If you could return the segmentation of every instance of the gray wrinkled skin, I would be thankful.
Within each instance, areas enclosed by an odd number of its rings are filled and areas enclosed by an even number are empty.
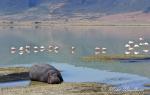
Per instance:
[[[45,82],[51,84],[58,84],[63,82],[63,79],[60,72],[54,67],[48,64],[35,64],[37,65],[33,65],[30,69],[29,74],[30,79],[36,81]]]

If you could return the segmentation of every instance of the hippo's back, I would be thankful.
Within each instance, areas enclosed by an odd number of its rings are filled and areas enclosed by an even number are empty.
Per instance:
[[[54,67],[48,64],[35,64],[37,65],[33,65],[30,69],[29,75],[32,80],[40,80],[41,77],[43,77],[46,81],[47,77],[47,73],[48,71],[54,69],[52,70],[56,70]]]

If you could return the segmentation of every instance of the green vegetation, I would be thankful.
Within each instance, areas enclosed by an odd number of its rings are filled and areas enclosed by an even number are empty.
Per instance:
[[[109,85],[97,83],[65,83],[53,85],[39,82],[32,82],[30,86],[26,87],[7,88],[2,88],[0,91],[0,95],[144,95],[144,92],[140,91],[127,92],[123,92],[113,91],[111,86]]]
[[[144,55],[128,55],[122,54],[124,55],[119,54],[121,55],[93,55],[81,57],[81,60],[86,62],[90,62],[94,61],[98,62],[99,61],[110,61],[123,60],[133,60],[131,59],[136,60],[141,60],[146,58],[150,58],[150,56]]]
[[[0,68],[0,75],[3,75],[15,73],[28,72],[29,70],[29,68],[23,67],[3,67],[5,68]]]

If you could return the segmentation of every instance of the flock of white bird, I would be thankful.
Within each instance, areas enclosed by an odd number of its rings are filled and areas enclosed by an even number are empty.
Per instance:
[[[24,47],[22,47],[22,46],[18,48],[14,47],[15,46],[11,47],[11,54],[13,54],[17,53],[21,55],[28,53],[26,54],[28,54],[32,52],[35,53],[48,51],[49,52],[53,52],[57,54],[58,52],[59,54],[60,47],[59,46],[55,46],[49,45],[47,49],[45,46],[38,46],[40,47],[36,46],[32,47],[28,45]],[[75,52],[75,47],[72,46],[71,49],[70,48],[72,54],[76,53]]]
[[[141,37],[137,40],[139,41],[130,41],[125,45],[125,49],[126,47],[127,49],[125,52],[126,55],[135,54],[133,55],[144,54],[148,54],[149,52],[149,43],[146,41]]]
[[[137,40],[139,41],[128,41],[128,42],[125,46],[125,47],[127,50],[125,52],[126,55],[130,55],[130,54],[134,55],[143,54],[148,54],[150,50],[149,51],[149,46],[150,44],[141,37]],[[104,54],[108,53],[106,52],[107,50],[107,48],[104,48],[96,47],[95,50],[95,55]]]
[[[137,40],[139,41],[129,41],[125,46],[126,49],[125,54],[128,55],[132,54],[136,55],[141,54],[148,54],[150,50],[149,49],[149,43],[146,41],[141,37]],[[26,53],[28,54],[32,52],[36,53],[41,52],[47,51],[49,52],[53,52],[57,54],[58,52],[59,54],[60,48],[61,47],[54,45],[49,45],[48,48],[47,48],[43,46],[38,46],[40,47],[36,46],[32,47],[28,45],[24,47],[15,48],[17,47],[11,47],[11,54],[13,54],[17,53],[21,55],[25,54]],[[103,47],[101,48],[99,47],[95,47],[95,55],[106,54],[107,52],[107,48]],[[72,55],[73,54],[74,54],[76,49],[73,45],[70,49]]]
[[[107,48],[102,47],[104,48],[96,47],[95,50],[95,55],[104,54],[108,53],[106,52],[107,50]]]
[[[36,46],[32,47],[28,45],[27,44],[24,48],[23,46],[17,48],[13,46],[14,47],[11,47],[10,51],[11,49],[11,54],[13,54],[17,53],[21,55],[25,54],[26,52],[28,54],[32,52],[35,53],[48,51],[49,52],[53,52],[57,54],[58,52],[59,54],[60,47],[56,46],[49,45],[48,48],[47,48],[43,46],[38,46],[40,47]],[[102,54],[106,54],[106,52],[107,48],[103,48],[97,47],[95,49],[95,55]],[[73,54],[74,54],[76,49],[73,45],[70,49],[72,55]]]

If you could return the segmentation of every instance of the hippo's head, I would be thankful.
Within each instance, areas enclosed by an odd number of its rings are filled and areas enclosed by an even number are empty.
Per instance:
[[[62,82],[62,80],[63,82],[62,77],[59,71],[51,70],[49,71],[48,72],[48,83],[51,84],[58,84]]]

